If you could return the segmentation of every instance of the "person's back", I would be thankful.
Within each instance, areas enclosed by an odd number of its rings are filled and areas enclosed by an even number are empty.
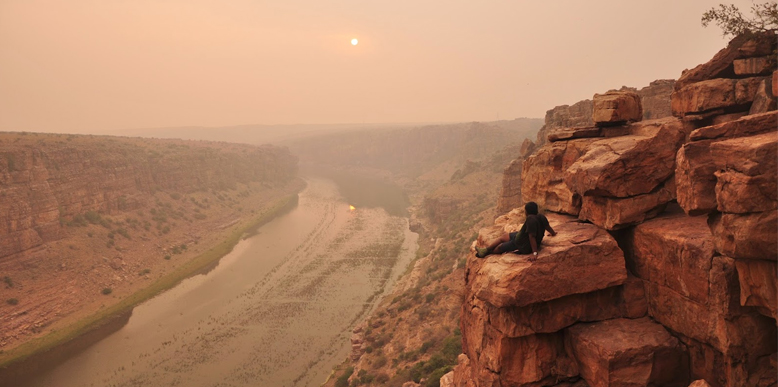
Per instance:
[[[501,254],[507,252],[515,252],[519,254],[532,254],[529,261],[534,261],[538,254],[541,243],[547,230],[553,236],[557,234],[550,225],[547,218],[543,214],[539,214],[537,203],[530,202],[525,205],[525,210],[527,217],[519,232],[514,232],[509,234],[505,234],[493,242],[487,247],[475,247],[477,258],[483,258],[490,254]]]

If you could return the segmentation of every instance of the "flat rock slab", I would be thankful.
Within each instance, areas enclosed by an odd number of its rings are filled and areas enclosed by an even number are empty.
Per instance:
[[[631,135],[599,140],[590,144],[586,149],[586,153],[573,163],[565,172],[564,181],[573,191],[582,196],[589,195],[624,198],[652,192],[673,174],[675,169],[675,156],[685,137],[682,121],[669,117],[664,119],[640,122],[630,125]]]
[[[679,117],[723,109],[742,107],[747,111],[751,102],[753,102],[759,86],[768,77],[753,77],[741,79],[717,78],[694,83],[677,90],[672,94],[671,101],[672,109],[675,116]]]
[[[714,125],[699,128],[691,132],[690,137],[690,141],[698,141],[708,139],[724,139],[738,137],[748,136],[776,130],[778,127],[778,111],[774,111],[765,113],[745,116],[736,120]]]
[[[595,94],[593,98],[593,120],[597,126],[604,126],[628,122],[633,122],[642,120],[643,115],[640,97],[636,92],[630,91],[617,91],[613,90],[602,94]]]
[[[574,218],[558,215],[549,215],[549,221],[559,235],[553,237],[547,236],[543,241],[537,261],[530,263],[528,255],[505,254],[488,256],[471,277],[470,290],[476,297],[497,307],[516,306],[523,306],[555,299],[574,294],[587,293],[622,284],[627,277],[623,253],[612,236],[595,225],[575,222]]]
[[[778,313],[776,309],[778,308],[778,278],[778,264],[772,261],[750,260],[737,260],[736,263],[740,287],[740,304],[746,306],[756,306],[761,313],[774,319],[778,318]]]
[[[577,324],[567,329],[573,352],[579,364],[581,376],[592,387],[674,386],[685,386],[685,362],[678,340],[667,332],[664,327],[647,318],[635,319],[618,319],[589,324]]]
[[[713,257],[716,253],[712,234],[707,224],[707,216],[690,217],[680,212],[663,215],[640,224],[630,231],[628,241],[631,252],[628,258],[628,267],[640,278],[672,289],[684,296],[701,304],[707,304],[709,295],[709,277]]]

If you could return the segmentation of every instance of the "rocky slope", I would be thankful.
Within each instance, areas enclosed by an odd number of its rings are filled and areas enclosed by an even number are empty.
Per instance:
[[[296,179],[297,161],[286,149],[268,146],[249,146],[221,143],[24,133],[1,133],[0,138],[0,276],[5,281],[0,287],[0,327],[0,350],[6,352],[24,342],[112,303],[161,277],[218,242],[227,233],[265,212],[279,199],[295,192],[301,185]]]
[[[582,126],[546,128],[546,142],[521,163],[521,200],[538,202],[560,235],[545,238],[537,262],[529,262],[526,256],[508,254],[478,259],[470,255],[466,264],[464,298],[460,321],[463,349],[454,372],[441,379],[441,386],[686,386],[698,379],[695,385],[726,386],[776,386],[776,262],[778,153],[778,115],[776,104],[778,73],[774,71],[776,44],[774,33],[736,38],[710,61],[682,74],[674,86],[671,101],[672,117],[647,120],[634,89],[597,95],[592,100],[593,123]],[[483,245],[500,233],[517,229],[524,220],[523,209],[515,209],[480,231],[476,244]]]

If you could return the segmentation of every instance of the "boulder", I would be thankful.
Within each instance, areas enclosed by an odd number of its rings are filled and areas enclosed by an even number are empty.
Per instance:
[[[472,267],[468,282],[472,293],[480,299],[496,307],[521,306],[547,301],[574,294],[587,293],[622,284],[626,278],[623,254],[611,235],[595,226],[590,224],[576,222],[573,218],[562,216],[549,216],[549,221],[559,235],[546,237],[543,241],[539,256],[535,262],[529,262],[529,256],[512,254],[491,255]]]
[[[589,138],[600,137],[601,131],[599,127],[575,127],[573,128],[565,128],[555,129],[549,132],[548,137],[547,136],[549,142],[564,141],[579,138]]]
[[[602,94],[595,94],[593,98],[593,120],[597,126],[606,126],[628,122],[633,122],[642,120],[642,108],[640,98],[636,92],[630,91],[617,91],[613,90]]]
[[[765,79],[759,86],[754,97],[754,100],[749,110],[749,114],[757,114],[775,110],[778,106],[778,102],[775,95],[772,92],[769,79]]]
[[[707,80],[691,84],[675,91],[672,95],[672,106],[673,114],[678,117],[714,111],[719,115],[718,109],[737,109],[747,111],[754,100],[759,86],[767,77],[750,77],[752,78],[737,79],[719,78]]]
[[[701,379],[693,382],[688,386],[690,387],[711,387],[710,384],[703,379]]]
[[[522,205],[521,188],[522,159],[518,158],[511,161],[509,165],[503,170],[502,185],[498,202],[497,209],[498,213],[502,213],[507,212],[514,208],[518,207]]]
[[[690,141],[698,141],[708,139],[726,139],[736,137],[741,137],[754,135],[776,130],[778,126],[778,111],[773,111],[765,113],[753,115],[748,115],[736,120],[725,122],[721,124],[704,127],[694,130],[690,135]]]
[[[567,330],[572,351],[579,365],[581,375],[591,387],[621,387],[661,385],[662,386],[684,386],[688,383],[686,367],[688,363],[676,338],[669,334],[665,328],[647,318],[635,319],[617,319],[588,324],[576,324]]]
[[[675,90],[679,90],[691,84],[710,79],[724,77],[731,77],[735,75],[734,70],[734,61],[741,58],[756,57],[771,55],[776,46],[776,42],[774,32],[768,30],[767,32],[748,35],[741,35],[730,41],[727,47],[721,50],[708,62],[701,64],[690,70],[684,70],[675,84]]]
[[[690,217],[680,212],[666,214],[638,225],[629,231],[630,254],[627,255],[627,267],[640,278],[674,290],[683,296],[703,305],[707,304],[709,296],[709,275],[712,265],[712,257],[716,254],[712,235],[704,216]]]
[[[775,366],[770,364],[769,360],[771,356],[765,356],[759,357],[746,363],[740,359],[736,359],[722,354],[710,346],[682,336],[682,340],[688,351],[690,359],[690,369],[692,378],[705,379],[712,387],[768,387],[775,386],[777,372]]]
[[[775,59],[771,56],[762,56],[760,57],[753,57],[741,59],[737,59],[733,61],[734,74],[742,76],[745,75],[766,75],[771,73],[775,67]]]
[[[668,181],[653,192],[625,198],[616,198],[597,196],[583,196],[582,205],[579,215],[580,219],[589,221],[600,227],[609,230],[616,230],[651,219],[663,211],[668,203],[675,199],[675,180],[671,177]]]
[[[778,210],[764,212],[744,214],[717,214],[709,218],[709,224],[713,233],[717,252],[738,259],[745,259],[778,260],[778,243],[775,238],[778,233]]]
[[[574,192],[582,196],[587,195],[606,196],[623,198],[652,192],[670,176],[675,172],[675,155],[684,139],[683,126],[680,120],[671,117],[662,119],[637,123],[630,126],[630,132],[635,134],[596,141],[588,146],[586,153],[566,169],[563,180]]]
[[[536,153],[524,160],[522,167],[521,184],[521,195],[524,202],[533,201],[546,210],[578,216],[580,210],[581,200],[580,195],[573,193],[563,180],[565,170],[579,158],[585,151],[588,145],[597,140],[588,138],[559,142],[549,143],[539,149]]]
[[[778,314],[775,309],[778,307],[778,290],[777,281],[778,265],[774,261],[751,260],[737,260],[736,264],[740,287],[740,305],[757,307],[761,314],[774,318],[778,318]]]
[[[676,194],[677,202],[688,215],[697,215],[707,213],[715,210],[717,206],[715,188],[717,181],[715,175],[717,168],[715,163],[710,154],[710,146],[713,140],[707,140],[687,143],[683,145],[677,153],[675,175]]]
[[[454,380],[454,373],[455,372],[451,371],[442,376],[439,381],[439,386],[442,387],[455,387]]]
[[[771,85],[772,95],[774,96],[778,96],[778,70],[774,71],[773,71],[771,79]]]

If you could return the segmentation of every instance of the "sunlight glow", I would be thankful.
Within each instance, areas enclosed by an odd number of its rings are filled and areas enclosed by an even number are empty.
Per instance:
[[[356,208],[352,205],[349,205],[349,207],[350,211],[354,211],[355,209]]]
[[[354,38],[351,40],[351,44],[355,46],[358,44],[358,39]]]

